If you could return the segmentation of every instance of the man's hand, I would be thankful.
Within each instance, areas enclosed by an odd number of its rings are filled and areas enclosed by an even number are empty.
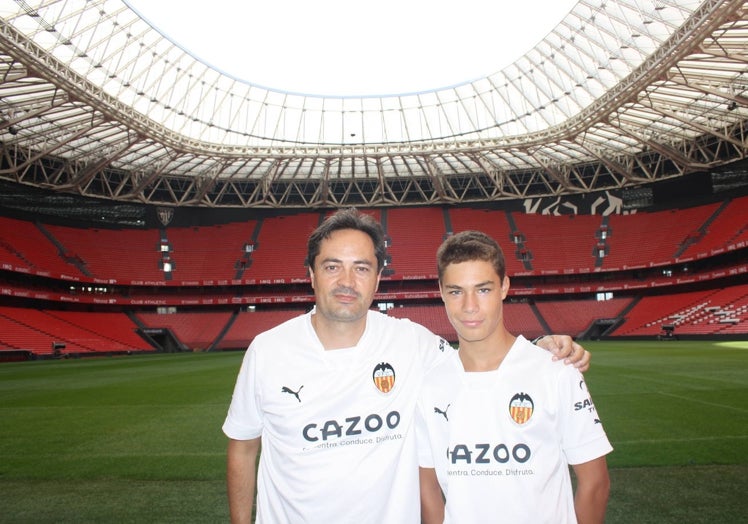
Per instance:
[[[564,363],[573,365],[581,372],[586,372],[590,366],[591,354],[569,336],[567,335],[546,335],[536,342],[536,345],[553,353],[553,359],[556,360],[564,359]]]

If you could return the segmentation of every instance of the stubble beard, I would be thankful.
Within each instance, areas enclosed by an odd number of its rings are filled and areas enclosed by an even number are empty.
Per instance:
[[[367,309],[362,303],[362,297],[360,293],[347,289],[335,289],[329,294],[330,301],[327,303],[332,306],[319,312],[328,320],[333,322],[348,323],[355,322],[366,316]],[[342,293],[356,298],[354,301],[341,304],[336,296]]]

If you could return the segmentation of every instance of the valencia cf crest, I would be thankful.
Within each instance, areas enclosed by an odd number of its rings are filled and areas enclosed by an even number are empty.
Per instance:
[[[532,416],[534,409],[534,403],[531,397],[525,393],[516,393],[511,399],[509,405],[509,413],[511,417],[517,424],[522,425],[528,422]]]
[[[391,391],[395,384],[395,372],[393,367],[389,363],[383,362],[375,366],[372,377],[374,384],[379,391],[383,393],[387,393]]]

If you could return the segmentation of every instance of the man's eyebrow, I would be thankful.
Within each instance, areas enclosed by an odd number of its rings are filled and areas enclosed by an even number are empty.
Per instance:
[[[338,258],[332,257],[325,257],[327,258],[321,259],[319,263],[327,263],[331,262],[338,263],[343,263],[343,260]],[[374,264],[371,260],[362,259],[360,260],[354,260],[352,264],[361,265],[374,266]]]
[[[319,262],[322,263],[333,262],[337,263],[341,263],[343,261],[339,259],[332,257],[327,257],[325,258],[320,260]]]

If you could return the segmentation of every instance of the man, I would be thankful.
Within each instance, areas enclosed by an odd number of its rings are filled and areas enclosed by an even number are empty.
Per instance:
[[[228,495],[232,522],[243,523],[251,521],[256,461],[262,438],[262,453],[257,476],[257,522],[297,523],[376,522],[417,523],[420,519],[417,457],[413,427],[417,397],[425,371],[453,351],[448,343],[417,324],[370,311],[386,256],[383,229],[373,218],[351,209],[336,213],[317,228],[309,238],[307,261],[316,302],[315,309],[257,336],[246,353],[223,430],[229,438],[227,458]],[[586,369],[590,356],[567,337],[546,338],[548,347],[565,344],[565,354],[572,352],[576,365]]]
[[[505,261],[499,244],[483,233],[468,230],[448,238],[438,250],[437,257],[440,291],[448,317],[458,334],[459,347],[426,374],[417,413],[416,429],[419,452],[423,523],[505,522],[510,523],[603,523],[609,491],[609,480],[605,456],[612,450],[579,370],[549,360],[546,353],[520,336],[516,337],[504,327],[503,302],[509,290],[509,279],[505,274]],[[572,493],[568,464],[572,464],[577,480],[576,494]]]

